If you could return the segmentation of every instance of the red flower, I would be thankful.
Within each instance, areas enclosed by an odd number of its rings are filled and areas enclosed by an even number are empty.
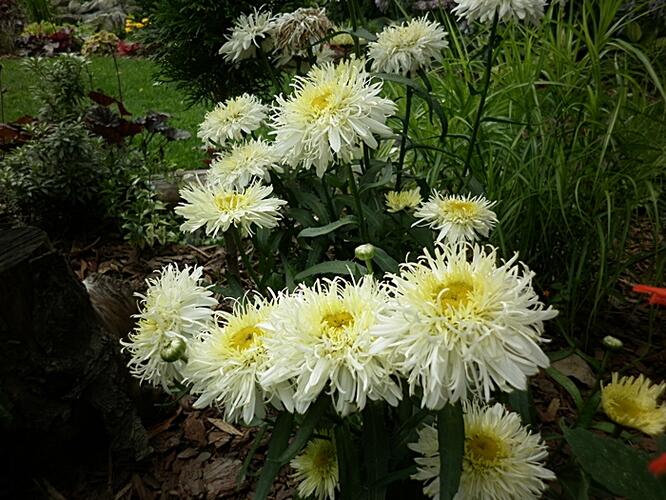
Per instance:
[[[649,294],[650,296],[648,300],[649,304],[655,304],[659,305],[666,306],[666,288],[661,288],[645,285],[640,284],[634,286],[633,289],[634,292]]]
[[[648,468],[651,473],[656,476],[666,475],[666,452],[661,454],[661,455],[649,462]]]

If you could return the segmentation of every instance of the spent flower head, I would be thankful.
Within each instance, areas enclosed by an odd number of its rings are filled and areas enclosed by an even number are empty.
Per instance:
[[[619,377],[618,373],[613,373],[611,383],[602,387],[601,402],[605,413],[613,421],[621,425],[639,430],[649,435],[658,435],[666,430],[666,403],[659,403],[659,399],[666,389],[666,383],[654,384],[641,374],[637,377]]]
[[[546,3],[546,0],[454,0],[458,4],[453,8],[452,12],[457,15],[459,20],[464,18],[470,23],[476,20],[483,22],[492,21],[497,11],[499,20],[507,20],[513,18],[521,20],[537,21],[543,16]]]
[[[225,232],[232,226],[238,228],[243,236],[254,234],[251,227],[271,228],[276,226],[281,216],[279,209],[287,202],[271,196],[272,187],[254,183],[244,188],[236,188],[209,182],[205,184],[198,182],[190,185],[181,190],[180,194],[185,201],[175,208],[175,212],[187,219],[181,226],[181,230],[193,232],[200,228],[205,227],[206,234],[216,236],[220,231]]]
[[[400,274],[392,277],[393,301],[387,309],[382,311],[373,333],[378,337],[372,352],[392,351],[395,355],[394,366],[406,377],[412,394],[420,387],[423,393],[422,406],[438,410],[448,402],[468,399],[473,395],[488,400],[494,389],[508,392],[514,389],[526,390],[527,377],[536,374],[539,368],[549,366],[549,360],[538,344],[543,342],[544,321],[555,317],[557,312],[541,303],[531,285],[533,274],[523,265],[516,265],[517,255],[502,265],[497,264],[496,250],[463,243],[438,247],[432,255],[427,250],[416,262],[403,264]]]
[[[284,161],[294,166],[301,165],[305,168],[315,166],[317,174],[320,178],[335,159],[348,163],[360,154],[362,143],[373,149],[379,145],[373,134],[385,136],[393,134],[391,130],[385,123],[387,118],[396,112],[396,104],[380,96],[382,83],[373,80],[364,68],[363,61],[351,59],[336,65],[329,63],[314,67],[305,77],[296,77],[293,95],[288,97],[278,96],[272,119],[277,151],[283,156]]]
[[[231,29],[231,34],[226,36],[227,40],[219,50],[219,54],[223,54],[225,61],[236,62],[255,57],[258,48],[265,51],[270,50],[271,40],[271,35],[275,28],[277,18],[269,11],[264,11],[255,8],[253,13],[239,16]]]
[[[308,58],[309,51],[315,51],[314,44],[321,41],[327,34],[334,30],[335,26],[326,15],[326,8],[300,8],[293,12],[283,14],[277,18],[274,36],[275,53],[277,57],[277,65],[285,65],[294,57]]]
[[[439,23],[427,20],[427,18],[414,19],[399,26],[389,26],[379,33],[376,41],[369,43],[368,57],[372,62],[372,70],[378,72],[407,75],[409,73],[414,73],[421,69],[426,70],[430,68],[434,61],[439,61],[443,59],[441,51],[449,45],[446,39],[447,34]]]
[[[260,102],[256,96],[245,93],[241,96],[235,97],[217,105],[212,111],[206,113],[203,121],[200,125],[197,136],[208,145],[222,147],[228,140],[237,141],[241,139],[244,134],[248,134],[257,129],[262,125],[267,116],[268,107]]]
[[[148,288],[145,294],[137,294],[141,299],[141,311],[137,316],[138,320],[136,328],[129,335],[129,340],[120,342],[131,355],[128,365],[133,375],[154,385],[160,385],[168,391],[175,382],[180,381],[189,342],[200,335],[208,328],[212,321],[214,307],[218,304],[212,292],[201,284],[203,268],[186,266],[181,271],[174,265],[170,265],[161,270],[159,277],[147,279]]]
[[[495,212],[489,209],[497,202],[490,202],[481,196],[445,195],[435,191],[432,196],[413,214],[418,220],[412,226],[428,226],[439,232],[436,238],[437,242],[444,241],[448,242],[467,241],[473,242],[478,239],[479,235],[486,237],[498,221]]]
[[[540,498],[546,487],[545,481],[555,479],[553,472],[543,466],[547,456],[547,449],[540,436],[529,432],[521,423],[520,415],[507,411],[499,402],[494,405],[486,407],[475,404],[466,405],[464,416],[465,439],[462,472],[459,489],[453,500],[491,499],[498,500],[528,500]],[[432,498],[439,498],[439,486],[440,464],[437,429],[433,426],[426,426],[418,431],[418,441],[407,446],[420,455],[416,459],[417,471],[411,478],[424,482],[423,493]]]

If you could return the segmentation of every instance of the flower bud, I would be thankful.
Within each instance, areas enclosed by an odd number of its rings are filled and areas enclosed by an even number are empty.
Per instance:
[[[622,349],[623,345],[623,342],[615,337],[609,335],[609,336],[604,337],[602,342],[605,348],[609,350],[616,351]]]
[[[364,260],[365,261],[374,259],[375,253],[375,248],[372,244],[364,244],[360,245],[355,248],[355,257],[360,260]]]
[[[181,337],[175,337],[168,340],[166,344],[164,345],[160,351],[160,356],[164,361],[169,362],[174,362],[179,360],[183,358],[186,350],[186,343]]]

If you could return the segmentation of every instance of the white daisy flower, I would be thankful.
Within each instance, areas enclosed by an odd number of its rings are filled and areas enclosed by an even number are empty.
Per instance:
[[[465,438],[463,466],[459,489],[453,500],[493,499],[498,500],[535,500],[541,497],[546,487],[545,481],[556,479],[554,473],[543,466],[547,456],[547,449],[539,434],[530,433],[527,428],[522,426],[519,415],[508,411],[499,402],[492,406],[467,405],[464,416]],[[437,428],[433,426],[426,426],[418,431],[419,440],[407,446],[421,455],[415,459],[418,468],[412,479],[424,481],[423,493],[434,499],[439,497],[439,477],[440,471]]]
[[[549,364],[548,358],[540,348],[544,327],[543,322],[556,316],[556,311],[540,302],[531,285],[533,274],[523,265],[516,265],[517,255],[498,267],[496,250],[460,243],[443,247],[437,247],[433,255],[426,251],[417,262],[403,264],[400,274],[392,277],[394,299],[387,310],[383,311],[373,332],[378,338],[372,352],[394,351],[396,368],[406,377],[412,394],[422,387],[422,405],[431,409],[440,409],[448,402],[468,399],[472,394],[488,401],[494,388],[506,392],[526,389],[527,378]],[[466,256],[471,253],[471,262]]]
[[[385,194],[386,204],[388,212],[395,213],[405,210],[416,208],[422,201],[419,188],[418,187],[410,190],[390,191]]]
[[[219,312],[224,324],[212,328],[197,341],[190,343],[189,360],[183,374],[186,380],[192,383],[191,394],[199,396],[194,404],[194,408],[202,408],[213,404],[224,411],[225,420],[236,422],[242,419],[248,426],[254,419],[262,419],[265,414],[265,403],[274,399],[275,394],[266,393],[258,384],[258,376],[266,367],[268,359],[263,343],[263,337],[267,332],[259,325],[266,320],[273,306],[271,302],[257,296],[242,303],[236,301],[232,312]],[[291,396],[288,384],[276,387],[277,398],[290,402]]]
[[[458,5],[452,9],[452,12],[457,15],[459,20],[464,18],[470,23],[476,20],[483,22],[492,21],[497,10],[499,20],[507,20],[511,18],[516,18],[520,20],[525,20],[537,21],[543,16],[546,3],[546,0],[455,0]]]
[[[122,347],[132,355],[128,364],[131,373],[142,381],[146,381],[153,385],[161,385],[166,391],[177,381],[181,379],[180,372],[184,365],[183,359],[187,358],[188,343],[203,332],[211,323],[217,301],[210,290],[200,285],[203,269],[199,267],[179,269],[174,264],[162,269],[159,277],[147,279],[148,287],[145,295],[137,294],[141,299],[141,311],[138,315],[138,324],[134,331],[130,333],[128,341],[121,341]]]
[[[239,16],[231,30],[231,34],[226,36],[227,40],[220,49],[219,53],[224,55],[225,60],[231,62],[236,62],[255,57],[257,48],[261,48],[265,51],[270,50],[271,40],[270,36],[276,26],[276,17],[270,12],[264,12],[255,8],[253,14]]]
[[[216,236],[220,230],[225,233],[231,225],[239,228],[243,236],[254,234],[250,226],[255,225],[262,228],[276,227],[281,216],[278,209],[287,203],[277,198],[269,197],[272,192],[272,187],[254,183],[242,189],[238,189],[213,183],[203,184],[199,182],[190,185],[181,190],[180,195],[185,201],[175,208],[175,212],[187,220],[179,227],[183,231],[193,232],[201,227],[205,226],[206,234]]]
[[[368,57],[372,62],[371,70],[378,72],[407,75],[421,69],[428,70],[434,62],[443,60],[441,51],[449,45],[446,39],[447,34],[438,22],[429,21],[424,17],[412,20],[399,26],[389,26],[379,33],[376,41],[369,43]]]
[[[227,140],[236,141],[240,140],[244,134],[248,134],[257,129],[262,125],[267,116],[268,107],[260,102],[256,96],[247,93],[218,104],[214,109],[206,114],[203,121],[200,125],[197,136],[208,145],[217,146],[223,146]]]
[[[369,74],[364,70],[363,61],[349,60],[336,65],[329,63],[315,67],[304,77],[296,77],[293,95],[287,98],[278,96],[272,119],[274,130],[276,148],[286,162],[294,166],[301,164],[306,168],[315,167],[320,178],[335,159],[348,163],[360,154],[362,143],[373,149],[379,145],[373,134],[388,136],[393,133],[385,123],[387,118],[396,112],[396,104],[380,96],[382,82],[373,82]]]
[[[294,57],[307,58],[309,50],[317,52],[319,48],[314,45],[321,41],[329,33],[334,30],[335,26],[327,17],[325,8],[300,8],[293,12],[282,14],[276,21],[276,27],[274,33],[275,54],[277,58],[276,62],[278,66],[287,64]]]
[[[484,237],[488,236],[489,232],[498,222],[496,215],[491,209],[497,202],[490,202],[481,196],[443,195],[439,192],[435,192],[413,215],[418,219],[412,226],[421,226],[426,225],[439,232],[436,239],[437,243],[443,240],[447,242],[468,241],[476,241],[479,234]]]
[[[294,398],[296,411],[304,413],[325,388],[332,398],[336,409],[342,416],[364,407],[368,398],[372,400],[384,399],[394,406],[401,397],[401,391],[392,377],[393,369],[384,353],[369,354],[373,339],[369,329],[375,324],[378,313],[386,308],[388,298],[372,277],[365,277],[358,283],[347,283],[338,277],[332,280],[319,280],[310,288],[301,285],[292,296],[283,297],[271,316],[267,326],[273,334],[264,340],[271,358],[269,368],[262,374],[261,382],[264,387],[270,388],[293,378],[295,390]]]
[[[243,143],[235,144],[229,151],[217,155],[212,162],[208,177],[209,182],[241,188],[246,186],[255,179],[259,179],[267,181],[270,179],[269,171],[283,172],[282,168],[278,164],[280,157],[272,145],[260,139],[252,139]]]
[[[297,488],[299,497],[306,498],[313,496],[318,500],[335,500],[335,490],[339,488],[339,476],[336,447],[332,439],[317,438],[311,440],[304,449],[303,453],[294,458],[289,464],[296,472],[291,476],[299,483]]]

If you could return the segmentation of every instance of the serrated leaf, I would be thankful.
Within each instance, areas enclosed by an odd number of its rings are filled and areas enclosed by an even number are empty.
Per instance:
[[[301,238],[308,238],[320,236],[328,234],[343,226],[352,225],[357,225],[358,223],[357,219],[354,215],[350,215],[341,218],[334,222],[318,227],[309,227],[301,231],[297,236]]]

